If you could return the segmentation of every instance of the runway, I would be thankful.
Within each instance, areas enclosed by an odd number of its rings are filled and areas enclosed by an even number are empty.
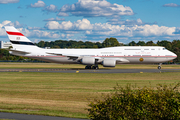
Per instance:
[[[152,73],[167,72],[180,72],[180,69],[160,69],[162,70],[154,69],[100,69],[96,70],[92,69],[0,69],[0,72],[47,72],[52,73],[50,72],[55,73]]]
[[[0,119],[6,119],[21,120],[88,120],[86,119],[81,119],[71,118],[57,117],[48,116],[36,115],[31,115],[23,114],[9,113],[0,112]]]

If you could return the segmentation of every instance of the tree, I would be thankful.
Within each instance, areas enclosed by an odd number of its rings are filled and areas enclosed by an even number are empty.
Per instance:
[[[97,48],[102,48],[102,44],[99,42],[94,43],[99,47]]]
[[[162,46],[168,49],[168,50],[172,50],[172,43],[166,40],[162,40],[164,41],[158,41],[157,44],[158,46]]]
[[[137,45],[135,41],[133,41],[129,43],[129,46],[136,46]]]
[[[145,86],[141,88],[136,86],[128,85],[124,87],[120,86],[115,87],[114,91],[109,93],[109,94],[103,96],[99,99],[96,99],[88,104],[89,108],[87,109],[89,113],[89,118],[92,120],[124,120],[122,119],[128,120],[132,119],[133,120],[148,120],[152,119],[157,120],[172,120],[179,119],[180,117],[179,111],[180,109],[180,105],[179,107],[180,101],[179,92],[178,90],[180,83],[179,83],[174,86],[170,85],[166,85],[158,84],[156,88],[152,87],[147,87]]]
[[[153,41],[148,41],[146,44],[146,46],[158,46],[154,43],[153,42]]]
[[[102,46],[105,47],[109,47],[120,46],[120,45],[117,39],[115,38],[110,37],[112,38],[107,38],[103,41]]]
[[[136,44],[139,46],[145,46],[146,43],[144,41],[140,41]]]
[[[40,41],[37,45],[40,47],[45,47],[44,44],[45,46],[45,42],[44,41]]]

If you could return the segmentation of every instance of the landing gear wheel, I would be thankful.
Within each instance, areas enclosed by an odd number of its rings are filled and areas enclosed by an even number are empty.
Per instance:
[[[160,71],[161,69],[161,67],[162,63],[159,63],[158,68]]]
[[[97,66],[93,66],[92,69],[99,69],[99,67]]]
[[[91,66],[86,66],[85,69],[91,69]]]
[[[93,66],[92,69],[96,69],[96,66]]]
[[[161,70],[161,66],[158,66],[158,69]]]
[[[97,67],[96,65],[96,69],[99,69],[98,65]]]

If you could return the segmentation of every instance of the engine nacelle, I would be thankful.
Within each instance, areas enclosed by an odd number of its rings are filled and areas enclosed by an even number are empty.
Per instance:
[[[94,65],[95,63],[95,58],[89,57],[85,57],[83,58],[82,58],[81,62],[83,63],[81,64],[88,65]]]
[[[116,60],[110,59],[104,59],[102,63],[103,66],[106,67],[115,67],[116,63]]]

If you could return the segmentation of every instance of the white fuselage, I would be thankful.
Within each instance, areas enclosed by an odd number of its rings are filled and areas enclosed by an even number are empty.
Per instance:
[[[74,56],[78,56],[78,60],[80,60],[82,58],[87,57],[96,58],[100,60],[99,63],[105,59],[117,59],[116,64],[129,63],[138,64],[157,63],[161,63],[169,61],[174,59],[177,57],[176,54],[173,53],[163,47],[155,46],[144,46],[146,47],[140,46],[135,46],[137,47],[131,46],[127,46],[113,47],[97,49],[47,49],[39,48],[36,46],[29,47],[25,47],[27,48],[23,50],[26,52],[30,52],[30,54],[23,55],[26,57],[28,57],[45,61],[57,63],[61,63],[66,64],[64,63],[71,64],[75,64],[80,63],[76,60],[72,59],[71,60],[69,56],[73,57]],[[11,52],[11,54],[22,56],[23,56],[22,54],[18,54],[15,52]],[[60,53],[63,55],[58,55],[56,54]],[[48,54],[50,53],[54,53],[54,55],[52,54]],[[19,49],[20,47],[22,45],[19,45]]]

